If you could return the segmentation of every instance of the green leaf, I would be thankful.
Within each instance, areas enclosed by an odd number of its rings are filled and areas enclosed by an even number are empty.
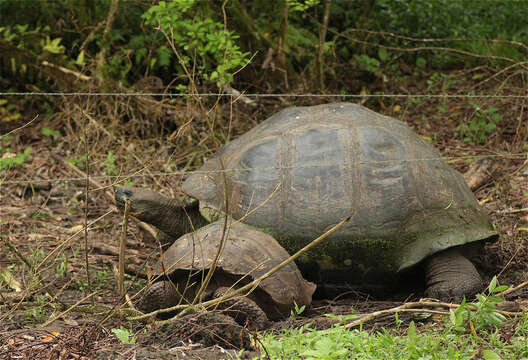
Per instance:
[[[85,54],[83,49],[79,54],[76,60],[75,59],[75,64],[79,65],[80,66],[84,66],[85,64],[84,58]]]
[[[416,327],[413,321],[411,321],[408,328],[408,332],[407,334],[410,341],[415,342],[417,339],[417,334]]]
[[[490,282],[489,287],[488,285],[488,290],[491,294],[496,287],[497,285],[497,278],[495,275]]]
[[[136,340],[136,339],[132,337],[130,330],[122,327],[118,328],[120,329],[114,328],[111,330],[116,336],[120,341],[126,344],[135,344]]]
[[[388,60],[389,56],[387,50],[385,48],[381,47],[378,50],[378,56],[381,61],[385,61]]]
[[[491,292],[496,293],[501,292],[506,290],[510,287],[507,285],[502,285],[497,287]]]
[[[490,114],[490,117],[492,121],[496,122],[500,122],[502,119],[502,115],[497,113],[492,113],[494,114]]]
[[[498,354],[491,350],[485,349],[486,350],[482,350],[482,355],[485,360],[500,360],[502,359]]]
[[[488,296],[487,300],[492,303],[499,303],[504,301],[504,299],[500,297],[496,296]]]
[[[44,136],[52,137],[54,138],[60,135],[58,130],[54,130],[48,127],[44,127],[41,131]]]

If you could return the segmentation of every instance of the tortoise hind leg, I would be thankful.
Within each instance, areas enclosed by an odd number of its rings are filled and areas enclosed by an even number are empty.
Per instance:
[[[468,297],[473,295],[480,290],[483,284],[481,277],[473,264],[462,254],[458,248],[452,248],[443,251],[429,258],[426,263],[426,276],[427,288],[426,292],[427,296],[444,300],[451,300],[460,301],[464,296]]]
[[[248,297],[238,296],[222,302],[218,307],[220,309],[226,312],[230,316],[239,324],[244,327],[248,327],[253,330],[261,330],[265,328],[269,325],[269,321],[265,312],[253,300]],[[218,298],[230,292],[232,290],[227,287],[220,287],[214,292],[213,297]]]

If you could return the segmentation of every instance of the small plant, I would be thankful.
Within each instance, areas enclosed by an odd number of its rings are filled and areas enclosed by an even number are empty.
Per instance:
[[[498,108],[489,108],[484,110],[476,104],[472,104],[475,110],[475,114],[468,124],[461,124],[457,129],[465,142],[472,142],[478,144],[484,143],[489,135],[496,129],[497,125],[502,119],[502,115],[498,112]]]
[[[41,131],[41,132],[44,136],[49,137],[54,139],[58,137],[60,133],[59,132],[58,130],[54,130],[48,127],[44,127]]]
[[[223,24],[208,17],[201,18],[196,0],[177,0],[169,2],[161,1],[149,9],[143,16],[147,25],[160,28],[164,32],[172,37],[173,43],[183,52],[179,62],[188,69],[192,68],[194,60],[198,70],[202,73],[204,79],[219,86],[225,85],[233,81],[234,73],[249,63],[249,53],[241,51],[236,43],[237,35],[225,29]],[[165,61],[168,65],[170,52],[164,54]]]
[[[111,278],[108,274],[108,270],[100,270],[95,272],[91,282],[91,289],[92,291],[101,289],[101,288],[109,282]],[[79,288],[80,291],[85,291],[88,287],[88,283],[85,281],[81,281],[77,280],[76,283]]]
[[[307,0],[303,1],[295,0],[288,0],[289,11],[292,12],[305,12],[309,9],[318,5],[319,5],[320,1],[321,0]]]
[[[488,287],[488,295],[478,294],[476,296],[477,301],[473,303],[467,303],[465,298],[456,310],[450,310],[449,322],[450,328],[458,332],[466,332],[468,326],[476,331],[478,331],[490,327],[498,327],[504,322],[505,318],[502,314],[496,312],[497,308],[496,304],[502,302],[502,298],[492,295],[508,289],[508,286],[497,286],[497,280],[494,276]]]
[[[19,153],[17,154],[11,153],[9,148],[3,148],[0,145],[0,153],[2,156],[0,159],[0,170],[7,169],[7,170],[20,165],[28,161],[32,148],[27,146],[23,153]]]
[[[43,296],[38,296],[37,298],[36,305],[30,308],[25,311],[26,316],[23,320],[27,323],[43,323],[46,319],[46,311],[44,307],[44,305],[46,302],[46,298]]]
[[[0,137],[0,170],[6,169],[7,170],[20,165],[28,161],[32,148],[28,147],[21,153],[13,153],[11,149],[8,145],[12,138],[9,136]]]
[[[114,155],[112,151],[109,151],[106,158],[104,163],[105,169],[105,173],[108,175],[117,175],[119,174],[119,170],[115,163],[115,159]]]
[[[295,309],[291,310],[291,317],[293,320],[294,321],[296,320],[296,316],[301,314],[303,313],[305,309],[305,305],[299,307],[295,301],[294,304],[294,308]]]
[[[48,214],[41,211],[35,211],[30,214],[30,217],[34,219],[42,219],[44,220],[51,219],[51,216]]]
[[[31,247],[29,248],[31,255],[28,259],[28,260],[31,265],[35,265],[39,263],[44,259],[46,255],[44,249],[42,248],[38,248],[34,249]]]
[[[29,309],[25,310],[26,316],[23,320],[27,323],[43,323],[46,319],[46,313],[45,309],[39,306],[35,306]]]
[[[14,104],[10,103],[8,103],[8,100],[4,99],[0,99],[0,123],[5,123],[13,121],[20,119],[21,115],[17,110]]]
[[[64,253],[62,253],[60,257],[60,260],[56,266],[56,273],[57,273],[59,277],[64,277],[68,272],[68,256]]]
[[[354,57],[357,62],[358,62],[359,66],[362,70],[374,73],[380,70],[380,61],[375,58],[370,57],[367,55],[363,54],[361,55],[355,55]]]
[[[68,163],[69,162],[73,165],[81,169],[84,169],[87,157],[88,156],[84,155],[76,158],[74,158],[76,157],[68,159]]]
[[[129,344],[135,344],[136,340],[134,336],[132,331],[122,326],[118,329],[114,328],[111,330],[122,343]]]

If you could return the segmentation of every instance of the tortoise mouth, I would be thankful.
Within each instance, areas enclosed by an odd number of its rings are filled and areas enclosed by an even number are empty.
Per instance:
[[[133,199],[133,195],[131,191],[123,187],[116,187],[114,190],[114,199],[115,197],[117,207],[122,211],[126,210],[125,209],[126,201],[129,200],[132,204]],[[130,212],[132,215],[136,215],[133,213],[137,213],[136,208],[135,210],[133,205],[132,207],[131,205]]]
[[[127,199],[129,199],[130,194],[131,195],[129,191],[126,190],[122,187],[116,187],[114,190],[114,196],[117,204],[125,206],[124,205]]]

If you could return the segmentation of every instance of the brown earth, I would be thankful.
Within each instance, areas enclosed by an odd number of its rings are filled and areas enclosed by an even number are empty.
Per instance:
[[[214,315],[194,315],[187,317],[176,327],[148,332],[144,324],[126,320],[126,315],[117,311],[121,303],[116,286],[116,268],[122,218],[112,202],[111,185],[129,175],[137,186],[146,186],[174,197],[178,196],[179,175],[159,175],[179,169],[191,170],[216,151],[227,135],[236,136],[285,106],[329,102],[336,98],[261,98],[256,108],[237,103],[233,107],[221,102],[215,106],[213,112],[203,113],[195,103],[180,106],[178,116],[151,100],[164,111],[165,129],[132,118],[118,125],[106,118],[83,117],[74,105],[87,109],[90,100],[69,100],[60,105],[56,114],[49,119],[40,120],[12,133],[6,157],[21,153],[28,147],[32,147],[30,160],[14,168],[0,171],[0,236],[0,269],[9,271],[19,283],[0,284],[0,359],[28,358],[41,359],[91,358],[106,359],[114,358],[237,359],[238,350],[226,350],[233,344],[244,344],[250,350],[242,356],[249,358],[258,354],[261,348],[257,339],[250,342],[247,328],[229,328],[231,339],[204,336],[203,330],[224,320]],[[450,98],[435,97],[379,98],[359,99],[372,109],[401,119],[440,149],[451,165],[463,173],[480,169],[471,179],[476,182],[474,194],[492,218],[501,236],[497,242],[487,245],[480,269],[488,280],[496,273],[501,284],[517,285],[527,280],[528,248],[528,106],[525,98]],[[434,74],[416,76],[386,85],[385,93],[424,94],[436,95],[474,92],[496,95],[526,95],[522,85],[500,86],[503,78],[482,72],[488,82],[476,82],[469,72],[459,71],[430,82]],[[330,327],[336,321],[323,317],[325,313],[348,314],[353,308],[359,315],[400,305],[405,301],[419,299],[422,294],[418,291],[377,299],[356,292],[337,299],[318,300],[302,315],[272,325],[272,329],[312,322],[319,328]],[[157,243],[131,219],[126,252],[129,292],[133,293],[139,286],[136,274],[145,272],[158,256]],[[496,129],[485,134],[481,143],[463,141],[460,125],[467,124],[478,115],[472,102],[484,109],[496,108],[501,117]],[[134,329],[138,344],[123,345],[111,331],[121,326]],[[524,287],[506,296],[508,301],[526,310],[528,288]],[[393,327],[394,316],[386,316],[367,323],[367,328]],[[43,128],[60,129],[60,134],[55,138],[41,134]],[[474,160],[486,154],[491,161],[482,165]],[[88,172],[97,183],[87,183],[85,177]],[[29,107],[24,117],[29,120],[34,116]],[[89,155],[89,171],[86,166],[85,154]],[[183,126],[191,116],[194,122]],[[90,223],[88,233],[81,230]],[[406,322],[411,315],[399,317]],[[216,134],[211,136],[211,123]]]

